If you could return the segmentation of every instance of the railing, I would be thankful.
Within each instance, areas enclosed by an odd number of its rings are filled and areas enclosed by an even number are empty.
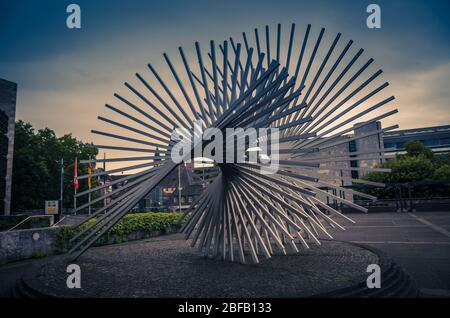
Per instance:
[[[55,227],[56,226],[63,221],[66,217],[67,216],[63,216],[60,220],[51,226],[51,227]]]
[[[392,211],[403,212],[409,212],[417,210],[417,209],[424,210],[424,205],[429,205],[431,209],[436,209],[440,211],[445,209],[450,210],[450,202],[449,191],[447,190],[440,193],[432,192],[418,193],[417,189],[430,187],[443,186],[447,187],[450,186],[450,180],[432,180],[426,179],[424,180],[415,182],[395,183],[386,183],[386,188],[390,188],[392,197],[388,199],[366,200],[362,198],[354,198],[354,202],[361,206],[375,211],[379,211],[384,208],[386,212]],[[330,200],[326,203],[336,209],[350,212],[354,210],[346,206],[345,205],[334,200]],[[324,187],[319,188],[325,191],[331,191],[332,194],[342,197],[342,193],[332,188]],[[343,188],[351,188],[354,186],[343,186]],[[364,191],[358,188],[358,191],[364,192]]]
[[[33,218],[41,218],[44,216],[42,215],[33,215],[29,216],[24,219],[18,223],[8,230],[6,232],[12,231],[13,230],[20,226],[20,225],[25,223],[27,221]]]

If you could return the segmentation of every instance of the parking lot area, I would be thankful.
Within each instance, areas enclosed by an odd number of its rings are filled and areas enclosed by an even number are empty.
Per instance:
[[[372,246],[385,252],[410,274],[424,294],[430,296],[437,296],[450,297],[450,212],[381,213],[359,214],[348,214],[357,224],[348,224],[345,231],[335,230],[334,235],[335,239],[365,244]]]

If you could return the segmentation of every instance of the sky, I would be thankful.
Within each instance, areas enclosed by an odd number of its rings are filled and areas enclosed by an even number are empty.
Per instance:
[[[356,48],[364,48],[366,57],[373,57],[377,68],[384,70],[383,79],[390,83],[389,93],[396,97],[395,106],[401,111],[395,120],[402,129],[450,124],[450,1],[374,0],[362,1],[240,0],[175,0],[153,1],[130,0],[124,1],[112,0],[80,1],[50,0],[46,1],[0,0],[0,77],[18,83],[17,118],[31,123],[37,128],[49,127],[59,135],[70,133],[86,142],[98,139],[89,132],[98,125],[97,116],[108,113],[103,104],[113,102],[113,93],[126,91],[122,83],[135,81],[134,72],[149,72],[145,65],[150,62],[157,68],[163,65],[162,53],[166,52],[171,56],[176,56],[178,45],[192,50],[194,41],[198,41],[206,47],[210,39],[221,41],[230,36],[239,37],[242,31],[251,32],[257,26],[262,32],[265,25],[270,25],[273,31],[280,22],[286,34],[292,23],[296,23],[299,35],[303,33],[308,23],[312,24],[312,30],[317,33],[322,26],[326,28],[326,37],[333,38],[337,32],[341,32],[345,41],[354,40]],[[376,2],[381,8],[382,29],[368,29],[366,25],[366,6]],[[67,29],[66,24],[66,8],[71,2],[81,6],[81,29]]]

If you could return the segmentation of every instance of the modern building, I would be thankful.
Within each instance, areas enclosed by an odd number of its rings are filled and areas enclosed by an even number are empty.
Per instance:
[[[317,174],[313,176],[339,186],[351,185],[352,180],[360,178],[364,174],[372,168],[381,163],[383,159],[379,158],[383,153],[383,136],[380,122],[373,122],[369,123],[358,123],[353,127],[354,134],[345,135],[337,137],[324,138],[318,146],[320,151],[298,157],[299,162],[305,160],[321,163]],[[375,159],[363,159],[369,157],[378,157]],[[311,148],[314,148],[314,144],[312,144]]]
[[[400,154],[405,151],[405,143],[409,141],[420,141],[429,149],[436,153],[446,153],[450,152],[450,125],[446,125],[440,126],[419,128],[387,132],[383,134],[385,153]]]
[[[182,210],[187,209],[198,197],[202,192],[205,186],[205,184],[199,175],[195,171],[192,166],[179,166],[179,168],[174,170],[154,189],[144,198],[139,202],[139,209],[142,211],[148,211],[152,210],[159,211],[173,211],[177,210],[181,207]]]
[[[217,176],[217,168],[209,168],[209,173],[207,174],[207,169],[197,169],[190,165],[181,165],[179,169],[175,169],[167,176],[132,209],[139,212],[149,211],[161,212],[178,210],[181,206],[182,210],[187,209],[198,197],[203,191],[210,179],[214,177],[213,170]],[[114,191],[115,193],[110,199],[114,199],[118,197],[123,193],[119,189],[126,185],[128,180],[116,183],[107,191]],[[108,176],[108,182],[119,180],[129,175],[114,175]],[[204,170],[204,173],[197,170]]]
[[[11,197],[12,174],[14,147],[15,119],[17,88],[17,84],[0,78],[0,214],[10,215]]]
[[[365,174],[372,168],[379,166],[384,160],[388,160],[397,154],[405,153],[405,144],[409,141],[417,141],[421,142],[428,148],[437,154],[443,154],[450,153],[450,125],[449,125],[383,132],[382,127],[380,122],[374,122],[369,124],[359,123],[354,126],[354,134],[326,140],[320,145],[322,149],[318,152],[303,156],[297,159],[302,160],[317,161],[321,163],[318,173],[313,173],[309,174],[307,169],[303,170],[304,174],[316,177],[336,186],[346,187],[350,186]],[[325,190],[343,198],[344,193],[339,193],[331,187],[321,187]],[[375,159],[369,160],[362,159],[365,157],[376,157]],[[352,200],[353,198],[346,197],[346,199]]]

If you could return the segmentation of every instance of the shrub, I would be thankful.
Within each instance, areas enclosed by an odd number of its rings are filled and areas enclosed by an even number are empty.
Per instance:
[[[128,240],[131,234],[140,233],[144,238],[149,237],[156,231],[160,231],[165,232],[169,230],[177,230],[181,225],[175,224],[181,215],[182,214],[175,212],[170,213],[158,212],[149,212],[147,213],[142,213],[128,214],[123,218],[109,230],[96,242],[96,246],[107,244],[109,242],[120,243]],[[95,217],[79,227],[75,228],[66,226],[61,228],[58,234],[58,237],[55,243],[56,248],[63,253],[70,248],[69,240],[87,226],[95,221]]]
[[[450,165],[448,164],[444,164],[438,168],[434,173],[434,178],[437,180],[450,180]]]

